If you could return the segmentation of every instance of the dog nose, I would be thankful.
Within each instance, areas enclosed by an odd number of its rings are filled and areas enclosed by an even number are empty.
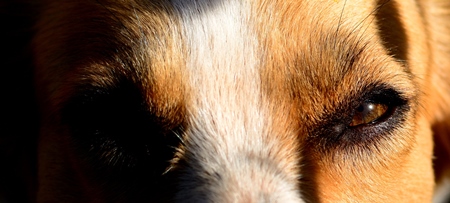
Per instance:
[[[214,202],[223,203],[227,202],[246,203],[262,203],[269,202],[296,203],[303,202],[298,185],[298,178],[292,171],[288,171],[276,161],[269,158],[256,155],[255,154],[245,155],[245,153],[238,153],[221,157],[220,154],[208,159],[188,158],[187,163],[187,167],[181,173],[181,180],[176,198],[177,202]]]

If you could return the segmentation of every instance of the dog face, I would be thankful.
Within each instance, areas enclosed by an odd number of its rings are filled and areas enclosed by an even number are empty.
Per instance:
[[[233,0],[113,1],[50,1],[41,3],[32,44],[38,100],[42,117],[38,147],[38,201],[160,202],[164,201],[213,202],[378,202],[431,201],[434,184],[432,163],[433,147],[432,125],[439,119],[443,120],[448,114],[445,106],[446,94],[436,90],[445,84],[434,76],[446,59],[442,57],[439,63],[433,58],[441,53],[430,41],[430,29],[426,26],[432,15],[426,12],[424,4],[411,1],[256,1],[250,2]]]

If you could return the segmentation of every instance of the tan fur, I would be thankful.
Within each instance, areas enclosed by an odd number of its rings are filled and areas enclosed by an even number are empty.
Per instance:
[[[434,157],[435,179],[437,183],[437,191],[442,190],[439,195],[445,195],[449,198],[448,190],[450,189],[450,160],[450,144],[449,127],[450,120],[448,115],[450,110],[450,104],[449,106],[450,96],[448,93],[450,89],[449,77],[450,57],[448,57],[450,53],[450,49],[448,45],[450,42],[450,37],[446,33],[450,32],[450,23],[448,19],[450,18],[450,3],[445,1],[439,1],[427,0],[420,3],[427,27],[426,31],[429,36],[428,41],[428,46],[430,49],[430,68],[427,73],[429,85],[427,85],[426,90],[429,95],[430,110],[428,114],[431,118],[434,134],[435,147],[434,150]],[[436,197],[436,201],[441,197]]]
[[[13,39],[4,50],[13,50],[2,59],[2,66],[9,67],[15,64],[32,69],[39,116],[22,124],[28,126],[39,126],[39,134],[30,129],[28,138],[38,153],[20,146],[5,148],[0,155],[11,168],[0,172],[7,174],[22,166],[3,158],[22,150],[27,164],[36,166],[25,171],[28,184],[27,201],[36,202],[325,202],[421,202],[444,201],[450,178],[450,4],[443,0],[411,0],[399,1],[335,0],[301,1],[292,0],[224,1],[220,0],[126,1],[2,1],[0,7],[12,11],[0,13],[1,19],[6,19],[23,9],[26,25],[13,27],[0,37]],[[352,130],[346,123],[360,103],[376,91],[392,95],[392,90],[399,95],[386,98],[406,100],[378,127],[365,127],[355,135],[346,135]],[[0,147],[23,141],[12,137],[21,133],[12,125],[0,139]],[[14,201],[18,197],[11,194],[24,188],[3,189],[11,180],[3,177],[0,181],[0,194]],[[22,61],[9,59],[22,53],[22,46],[31,49]],[[29,27],[30,31],[23,35],[15,35]],[[11,118],[16,112],[10,110],[6,115]],[[20,108],[21,103],[10,102],[14,106]],[[14,69],[6,73],[20,73]],[[16,97],[18,101],[28,97]]]
[[[272,17],[266,20],[261,20],[264,24],[259,27],[268,27],[269,32],[259,32],[270,35],[261,37],[270,40],[267,52],[272,53],[281,53],[269,58],[276,61],[269,61],[267,82],[277,78],[288,80],[285,75],[293,75],[304,74],[288,86],[279,88],[294,92],[290,94],[283,91],[273,91],[277,93],[281,92],[282,101],[299,106],[297,115],[313,115],[317,117],[309,118],[296,118],[300,124],[302,129],[314,125],[315,119],[320,119],[320,112],[329,112],[338,106],[345,92],[358,91],[349,89],[353,87],[358,88],[363,87],[366,82],[376,81],[380,78],[408,92],[409,96],[417,95],[416,88],[412,83],[405,83],[409,76],[404,73],[400,64],[380,54],[384,52],[380,44],[372,43],[380,40],[375,34],[373,19],[366,14],[376,9],[372,3],[365,1],[358,2],[312,3],[314,5],[303,5],[310,3],[284,1],[276,5],[267,5],[285,13],[280,12],[279,18]],[[419,138],[410,137],[416,121],[410,120],[412,127],[407,127],[401,132],[396,133],[401,136],[379,146],[377,154],[362,154],[365,150],[357,149],[353,152],[337,152],[333,155],[328,155],[305,146],[307,159],[307,166],[305,179],[315,185],[315,191],[308,194],[312,200],[328,202],[347,201],[356,201],[371,202],[376,201],[387,202],[407,201],[406,197],[416,201],[430,201],[432,184],[426,181],[414,183],[407,193],[404,186],[416,176],[432,178],[431,174],[423,171],[430,171],[431,163],[431,144],[420,140],[421,146],[426,146],[423,150],[429,152],[419,155],[411,148]],[[357,61],[354,69],[339,81],[335,79],[341,77],[340,72],[346,64],[339,64],[344,57],[339,55],[359,51],[355,43],[367,46]],[[416,168],[410,172],[407,166],[411,162],[426,168],[422,169]],[[413,56],[414,63],[423,64],[427,58]],[[346,50],[341,53],[332,52],[334,41],[337,45],[336,50]],[[299,18],[289,18],[289,16],[297,16],[293,12],[306,14]],[[274,71],[272,67],[284,67],[288,70]],[[341,21],[337,18],[339,14],[346,3]],[[286,95],[299,95],[291,100],[286,100]],[[307,133],[312,129],[299,130],[301,136]],[[364,165],[367,170],[362,170],[354,165]],[[408,196],[396,195],[401,193],[416,194]],[[275,85],[286,83],[275,80]],[[271,28],[268,22],[275,22]],[[411,153],[417,154],[411,160]],[[420,39],[415,39],[415,43],[420,43]],[[343,26],[337,31],[339,23]],[[258,16],[270,16],[264,13]],[[307,43],[312,42],[318,43],[313,45]],[[361,33],[365,37],[358,38]],[[309,180],[309,176],[313,176],[313,180]],[[339,38],[333,38],[335,33]],[[267,89],[277,89],[275,86]],[[285,73],[280,76],[274,74]],[[347,156],[354,157],[347,160]],[[383,160],[390,160],[386,164]],[[335,86],[336,82],[342,85]],[[376,183],[382,183],[378,187]],[[409,67],[414,68],[414,64]]]

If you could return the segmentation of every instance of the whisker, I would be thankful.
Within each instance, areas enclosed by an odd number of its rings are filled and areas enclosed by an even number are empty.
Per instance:
[[[166,170],[161,174],[164,175],[165,175],[171,171],[174,167],[172,165],[166,168]]]
[[[176,131],[172,131],[172,132],[180,141],[183,146],[186,146],[186,144],[184,140],[181,135],[177,132]]]
[[[340,27],[342,23],[342,19],[344,11],[346,6],[347,0],[345,0],[344,3],[344,4],[342,8],[338,23],[335,33],[335,34],[334,38],[336,39],[339,33]],[[337,41],[335,40],[334,44],[334,48],[336,48],[336,45]]]
[[[372,11],[361,21],[357,24],[356,25],[351,32],[352,33],[356,31],[356,29],[360,28],[365,21],[376,12],[377,12],[388,3],[390,2],[390,0],[386,0],[386,1],[379,5]],[[369,26],[373,22],[374,18],[372,18],[373,19],[369,22]],[[368,28],[366,28],[362,34],[364,34],[367,29]]]

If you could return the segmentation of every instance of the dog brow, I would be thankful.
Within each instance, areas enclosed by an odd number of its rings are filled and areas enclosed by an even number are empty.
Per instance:
[[[320,91],[326,91],[333,87],[341,84],[346,76],[354,72],[365,72],[365,61],[369,60],[367,56],[370,52],[371,46],[370,42],[367,42],[360,39],[352,33],[342,29],[339,35],[332,30],[318,31],[313,33],[312,32],[306,47],[303,47],[299,52],[297,57],[295,57],[294,68],[301,73],[303,79],[308,87]],[[319,85],[317,81],[321,81]]]

